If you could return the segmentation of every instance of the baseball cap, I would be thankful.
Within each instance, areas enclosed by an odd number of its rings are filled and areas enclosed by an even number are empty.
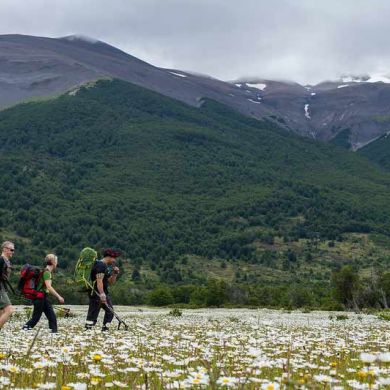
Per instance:
[[[108,257],[116,258],[120,256],[121,254],[121,252],[113,249],[111,248],[106,248],[103,253],[103,257],[110,256]]]

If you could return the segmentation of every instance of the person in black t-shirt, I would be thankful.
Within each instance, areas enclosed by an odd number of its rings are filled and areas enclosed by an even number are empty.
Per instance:
[[[121,253],[110,248],[104,250],[103,259],[95,262],[92,268],[90,277],[93,288],[89,295],[89,306],[85,328],[90,329],[96,324],[101,307],[105,312],[103,323],[102,331],[108,331],[108,324],[110,324],[114,316],[112,302],[109,293],[108,286],[114,284],[119,273],[119,268],[115,266],[116,258],[120,256]],[[112,265],[112,270],[108,267]]]

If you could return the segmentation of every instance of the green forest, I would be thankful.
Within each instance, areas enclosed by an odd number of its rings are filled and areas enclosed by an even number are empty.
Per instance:
[[[333,309],[364,307],[387,307],[390,296],[390,174],[380,168],[368,152],[353,153],[342,147],[299,137],[279,128],[270,121],[259,121],[244,116],[212,100],[204,99],[198,109],[119,80],[100,80],[57,98],[22,104],[0,112],[0,240],[10,239],[16,243],[14,283],[17,279],[17,267],[25,263],[40,264],[46,253],[55,252],[61,260],[55,282],[69,303],[84,303],[88,297],[74,290],[71,280],[74,265],[82,248],[89,245],[100,251],[105,247],[115,247],[124,252],[119,264],[122,272],[112,292],[116,304],[150,304],[154,305],[298,307]]]
[[[377,164],[384,169],[388,171],[390,170],[390,140],[388,132],[367,145],[358,151],[358,153],[368,158]]]

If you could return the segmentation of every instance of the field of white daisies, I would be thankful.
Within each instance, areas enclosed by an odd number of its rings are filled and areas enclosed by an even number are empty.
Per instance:
[[[99,327],[92,331],[84,331],[85,307],[72,307],[73,317],[59,319],[59,333],[53,335],[48,332],[46,319],[42,318],[38,328],[31,331],[20,331],[26,318],[22,308],[18,308],[18,314],[0,331],[0,389],[103,389],[107,388],[148,389],[179,389],[183,388],[202,389],[232,388],[245,389],[390,389],[390,322],[368,315],[315,312],[307,313],[264,310],[224,309],[186,310],[176,316],[169,315],[169,310],[156,310],[144,308],[117,308],[118,312],[129,325],[129,331],[117,330],[115,319],[109,332],[102,333]]]

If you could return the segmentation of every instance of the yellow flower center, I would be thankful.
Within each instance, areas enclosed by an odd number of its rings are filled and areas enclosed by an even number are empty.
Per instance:
[[[357,373],[358,377],[362,380],[364,380],[365,377],[366,379],[367,373],[368,372],[360,371]]]
[[[100,354],[96,354],[93,356],[93,360],[94,362],[98,362],[102,360],[102,356]]]

